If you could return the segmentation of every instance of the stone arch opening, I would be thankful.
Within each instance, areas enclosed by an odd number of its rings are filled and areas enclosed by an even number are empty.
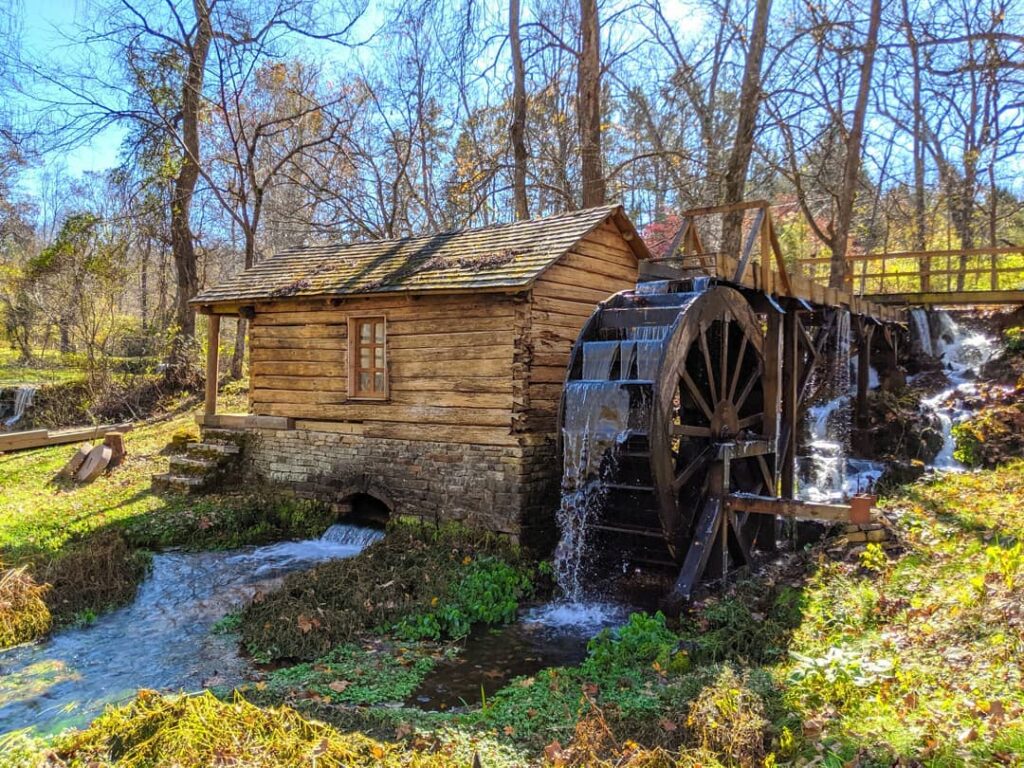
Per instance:
[[[388,502],[373,494],[362,492],[357,492],[350,495],[339,504],[341,516],[345,522],[373,527],[384,528],[387,524],[390,518],[392,510]]]

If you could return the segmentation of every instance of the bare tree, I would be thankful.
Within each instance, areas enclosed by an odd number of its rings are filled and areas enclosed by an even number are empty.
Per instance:
[[[513,83],[512,110],[510,125],[510,139],[513,157],[513,194],[516,219],[529,219],[529,206],[526,189],[527,171],[527,152],[525,135],[527,111],[525,79],[525,67],[523,59],[520,32],[520,0],[509,0],[509,37],[512,63]]]
[[[581,47],[578,59],[577,82],[577,114],[580,146],[582,202],[584,208],[602,205],[605,201],[605,181],[603,165],[601,119],[601,79],[602,69],[600,49],[600,22],[598,13],[597,0],[580,0],[580,15]]]
[[[723,203],[727,204],[740,202],[743,198],[750,158],[753,151],[754,135],[761,98],[761,70],[766,46],[771,6],[771,0],[757,0],[751,31],[740,95],[740,100],[734,144],[726,166]],[[742,210],[725,213],[722,222],[721,250],[729,254],[739,253],[743,216]]]

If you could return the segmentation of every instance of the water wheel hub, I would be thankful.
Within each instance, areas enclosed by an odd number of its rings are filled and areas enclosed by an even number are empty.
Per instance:
[[[710,421],[710,427],[712,435],[717,438],[728,439],[734,438],[739,433],[739,416],[734,403],[730,400],[720,400],[716,405]]]

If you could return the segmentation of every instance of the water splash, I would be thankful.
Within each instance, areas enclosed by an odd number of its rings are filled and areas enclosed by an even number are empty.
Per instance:
[[[552,629],[567,632],[592,634],[601,629],[623,623],[628,617],[629,610],[625,606],[613,603],[596,601],[583,602],[566,600],[557,600],[528,610],[521,618],[522,623],[539,625]]]
[[[154,555],[150,574],[140,586],[133,603],[100,617],[90,626],[61,632],[46,642],[0,651],[0,733],[31,726],[45,733],[88,722],[107,704],[127,700],[140,688],[172,691],[193,690],[214,684],[235,685],[247,675],[249,664],[238,655],[237,638],[210,633],[215,622],[259,592],[275,587],[284,575],[327,560],[351,557],[384,534],[378,530],[345,525],[332,526],[320,539],[281,543],[226,552],[167,552]]]

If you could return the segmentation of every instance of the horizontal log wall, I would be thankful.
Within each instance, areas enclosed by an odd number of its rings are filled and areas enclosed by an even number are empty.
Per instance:
[[[521,430],[539,433],[555,433],[557,413],[571,348],[584,324],[600,302],[617,292],[634,287],[637,279],[638,260],[617,228],[611,224],[604,224],[579,242],[561,259],[538,278],[531,294],[531,309],[528,329],[530,354],[526,416],[518,422]]]
[[[514,397],[513,376],[517,317],[522,317],[527,297],[491,293],[472,296],[382,296],[346,299],[334,305],[325,301],[282,301],[257,304],[251,327],[250,399],[254,414],[280,416],[319,423],[349,423],[356,429],[353,433],[384,438],[437,440],[494,445],[514,445],[511,431]],[[350,314],[379,313],[386,317],[390,396],[387,402],[350,400],[348,392],[347,332]]]

